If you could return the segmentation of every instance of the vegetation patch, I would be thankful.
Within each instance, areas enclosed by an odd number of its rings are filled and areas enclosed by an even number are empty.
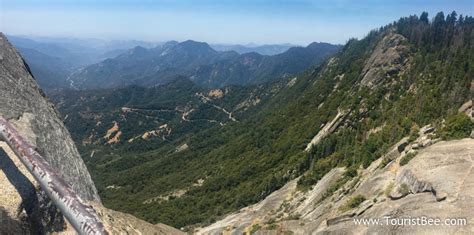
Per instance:
[[[407,184],[403,183],[399,186],[398,191],[399,193],[403,195],[408,195],[410,192],[409,186]]]
[[[299,220],[301,217],[302,216],[298,213],[294,213],[290,215],[284,220]]]
[[[415,151],[416,152],[412,152],[408,153],[401,158],[399,164],[402,166],[406,165],[411,160],[416,156],[417,152]]]
[[[351,209],[356,208],[365,201],[368,200],[365,197],[365,196],[358,194],[360,195],[357,195],[348,200],[340,209],[343,211],[346,211]]]
[[[253,234],[260,230],[262,227],[260,224],[254,224],[251,229],[250,232],[250,234]]]
[[[330,185],[330,186],[323,194],[321,198],[317,203],[324,201],[324,200],[332,195],[345,184],[354,177],[358,176],[357,175],[357,168],[355,165],[354,167],[348,168],[344,174],[343,177],[339,178],[334,184]],[[356,179],[354,184],[357,183],[358,180]]]
[[[464,113],[456,113],[458,114],[448,116],[445,123],[444,127],[441,129],[439,134],[441,138],[445,140],[460,139],[469,137],[471,132],[474,128],[474,124],[468,116]]]
[[[392,191],[394,187],[394,182],[390,182],[387,186],[384,191],[384,195],[387,197],[389,196]]]
[[[380,169],[384,168],[385,166],[389,164],[392,160],[388,157],[384,157],[381,162],[379,166]]]

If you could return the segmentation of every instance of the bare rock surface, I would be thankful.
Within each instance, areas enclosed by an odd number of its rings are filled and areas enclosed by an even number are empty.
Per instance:
[[[331,121],[324,125],[324,126],[312,139],[305,149],[305,151],[309,152],[315,145],[319,144],[319,142],[327,136],[332,133],[336,130],[347,115],[348,113],[349,115],[350,110],[346,110],[344,111],[338,110],[338,114]]]
[[[180,235],[185,233],[179,230],[167,225],[162,224],[158,224],[154,225],[139,219],[129,214],[123,213],[108,209],[99,204],[93,204],[92,206],[97,212],[99,216],[102,220],[104,224],[107,231],[112,234],[141,234],[148,235],[146,234],[161,235]]]
[[[39,190],[39,185],[5,142],[0,141],[0,214],[0,231],[6,232],[10,234],[42,234],[48,231],[63,230],[64,221],[63,217],[58,214],[54,206],[50,204],[49,200],[41,190]]]
[[[466,102],[457,110],[460,112],[462,112],[469,116],[471,116],[471,115],[473,111],[473,104],[472,100],[470,100]]]
[[[241,234],[244,232],[249,232],[252,225],[262,220],[271,212],[276,212],[283,202],[291,197],[291,193],[295,191],[297,180],[292,180],[280,189],[274,192],[262,201],[254,205],[241,209],[239,212],[229,215],[222,220],[215,223],[207,227],[201,229],[197,231],[197,234]]]
[[[474,165],[474,139],[464,139],[445,142],[438,142],[426,147],[420,147],[416,156],[404,166],[400,166],[398,162],[406,153],[406,149],[400,149],[399,153],[386,165],[382,165],[383,157],[375,161],[367,168],[359,170],[358,176],[348,181],[332,194],[328,196],[322,197],[323,193],[341,177],[344,170],[340,168],[332,170],[307,192],[301,192],[296,189],[295,180],[289,183],[263,201],[247,208],[254,208],[250,211],[244,210],[230,215],[208,227],[198,230],[197,234],[240,234],[245,230],[240,227],[243,220],[247,229],[251,225],[259,224],[260,230],[255,234],[283,234],[288,231],[294,234],[470,234],[474,233]],[[464,218],[467,224],[455,226],[442,224],[437,226],[405,225],[397,225],[397,219],[418,218],[439,218],[443,224],[446,219],[459,219],[461,224]],[[344,209],[347,202],[357,195],[362,195],[366,200],[354,208]],[[378,219],[381,223],[377,225],[355,224],[354,219]],[[279,216],[278,204],[285,209],[285,215],[299,215],[284,217]],[[269,198],[278,199],[274,201],[271,207],[262,207]],[[399,143],[390,148],[398,151]],[[395,194],[399,195],[396,199],[390,197]],[[403,143],[406,147],[406,139]]]
[[[409,48],[403,43],[407,41],[402,35],[391,32],[378,43],[370,57],[367,61],[362,71],[363,77],[361,83],[364,86],[372,87],[379,84],[388,77],[394,76],[400,72],[407,62]]]

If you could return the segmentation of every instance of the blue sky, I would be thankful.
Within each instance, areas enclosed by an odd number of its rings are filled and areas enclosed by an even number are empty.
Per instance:
[[[450,12],[454,10],[462,15],[474,15],[474,0],[403,0],[399,1],[363,0],[356,1],[342,0],[195,0],[85,0],[78,1],[68,0],[0,0],[0,30],[8,34],[21,35],[114,39],[132,39],[152,41],[181,40],[190,39],[215,43],[255,43],[259,44],[272,43],[289,43],[305,45],[313,41],[321,41],[333,43],[343,43],[352,37],[361,38],[370,30],[391,22],[401,17],[428,11],[432,18],[437,11]]]

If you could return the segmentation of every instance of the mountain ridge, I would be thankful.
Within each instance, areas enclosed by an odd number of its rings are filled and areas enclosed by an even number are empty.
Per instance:
[[[282,76],[294,75],[309,67],[317,64],[324,58],[337,51],[338,47],[327,44],[313,44],[309,47],[291,49],[287,52],[272,56],[265,56],[252,52],[240,55],[234,51],[218,52],[206,43],[188,40],[180,43],[170,43],[145,51],[144,47],[140,49],[141,57],[134,57],[132,52],[126,53],[98,64],[89,66],[73,74],[70,78],[78,88],[88,89],[95,88],[107,88],[130,85],[154,86],[166,83],[175,76],[180,75],[189,77],[198,84],[209,87],[222,87],[226,85],[233,85],[256,84],[277,79]],[[134,65],[135,72],[129,71],[130,64]]]

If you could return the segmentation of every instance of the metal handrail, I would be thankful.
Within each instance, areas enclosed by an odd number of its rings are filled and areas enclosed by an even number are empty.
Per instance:
[[[32,146],[28,144],[6,119],[0,116],[0,138],[6,142],[26,167],[49,197],[79,234],[98,235],[108,234],[103,224],[93,208],[85,204],[83,201],[52,167],[44,159]]]

